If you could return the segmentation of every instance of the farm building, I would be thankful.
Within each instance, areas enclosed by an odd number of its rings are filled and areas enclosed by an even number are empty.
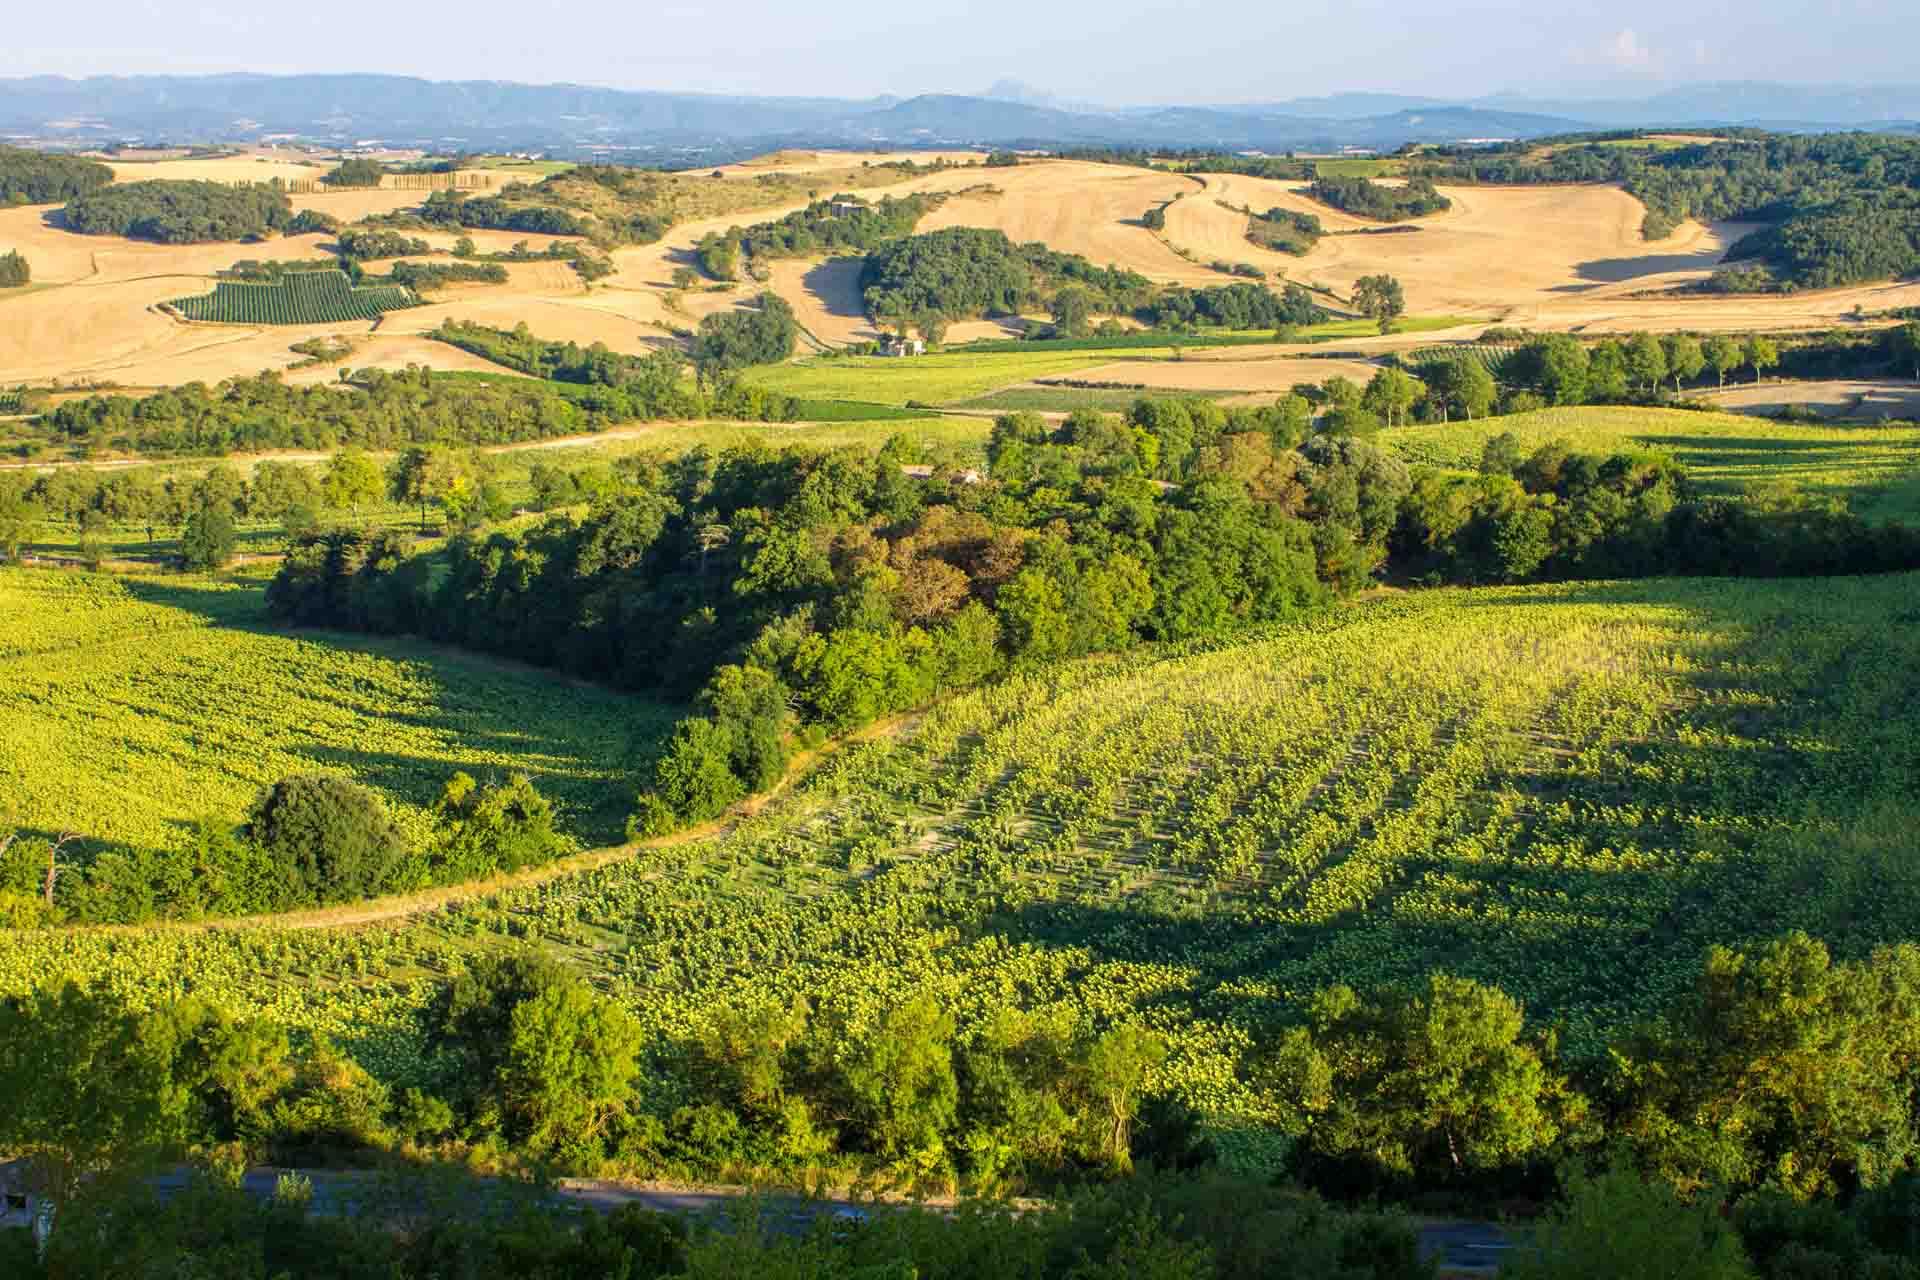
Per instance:
[[[885,334],[880,341],[879,355],[893,357],[921,356],[925,354],[925,343],[920,339],[912,339]]]
[[[19,1228],[33,1229],[38,1240],[44,1232],[47,1225],[40,1212],[41,1206],[39,1199],[29,1188],[28,1171],[25,1161],[18,1160],[9,1162],[0,1162],[0,1230]]]

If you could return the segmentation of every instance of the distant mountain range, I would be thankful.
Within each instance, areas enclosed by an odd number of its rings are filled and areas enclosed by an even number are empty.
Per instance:
[[[480,81],[449,82],[376,75],[190,76],[0,79],[0,135],[37,141],[74,143],[243,141],[279,137],[342,145],[373,144],[434,150],[535,150],[573,157],[603,154],[700,163],[780,146],[1140,146],[1275,151],[1397,147],[1406,143],[1533,137],[1598,128],[1745,125],[1781,129],[1862,128],[1912,131],[1920,117],[1920,86],[1805,87],[1750,83],[1701,84],[1632,100],[1541,100],[1505,95],[1460,102],[1378,93],[1347,93],[1262,104],[1112,107],[1067,102],[1032,86],[1008,79],[977,95],[930,94],[906,99],[760,98]]]

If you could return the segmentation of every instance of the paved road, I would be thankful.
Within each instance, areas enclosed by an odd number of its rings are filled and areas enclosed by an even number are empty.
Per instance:
[[[259,1167],[245,1174],[242,1189],[263,1200],[271,1197],[283,1172],[304,1172],[313,1186],[313,1208],[320,1213],[347,1213],[371,1199],[382,1203],[383,1211],[399,1215],[433,1210],[433,1182],[425,1178],[416,1192],[398,1193],[399,1186],[373,1174],[336,1171],[292,1171]],[[717,1213],[749,1193],[746,1188],[684,1189],[640,1186],[612,1181],[562,1179],[550,1193],[555,1200],[608,1212],[631,1203],[656,1212],[695,1217]],[[1422,1257],[1436,1258],[1447,1271],[1493,1273],[1512,1242],[1492,1224],[1461,1221],[1424,1222],[1418,1227]],[[780,1229],[799,1233],[822,1215],[860,1222],[868,1217],[873,1206],[844,1199],[773,1195],[762,1198],[764,1219]],[[188,1184],[191,1174],[184,1168],[155,1178],[153,1184],[163,1197],[179,1194]],[[461,1201],[469,1209],[484,1208],[484,1199],[474,1195],[474,1182],[462,1179]],[[511,1204],[523,1193],[515,1184],[491,1183],[500,1189],[502,1204]],[[943,1208],[951,1204],[936,1202],[930,1207]]]

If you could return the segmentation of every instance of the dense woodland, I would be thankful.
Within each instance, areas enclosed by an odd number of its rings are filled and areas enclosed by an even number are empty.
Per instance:
[[[970,228],[951,228],[897,240],[868,255],[860,280],[868,314],[883,320],[905,320],[930,316],[957,319],[1019,314],[1022,309],[1042,305],[1056,290],[1072,284],[1092,296],[1099,311],[1126,313],[1146,303],[1153,295],[1153,285],[1139,274],[1115,268],[1099,268],[1077,255],[1059,253],[1038,242],[1017,246],[1001,231]]]
[[[60,214],[66,228],[84,234],[114,235],[174,244],[257,240],[287,227],[294,216],[285,192],[273,184],[236,186],[204,181],[153,180],[112,185],[71,199]]]
[[[98,161],[0,145],[0,204],[50,204],[67,202],[102,188],[113,181],[113,170]]]
[[[697,248],[697,256],[705,273],[719,280],[735,280],[740,257],[751,260],[874,250],[887,242],[910,235],[920,220],[945,200],[943,195],[886,196],[874,204],[850,195],[839,195],[815,202],[780,219],[705,237]]]

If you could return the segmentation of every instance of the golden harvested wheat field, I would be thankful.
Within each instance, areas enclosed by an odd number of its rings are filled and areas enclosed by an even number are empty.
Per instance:
[[[1216,284],[1227,277],[1182,258],[1139,222],[1147,211],[1196,188],[1194,180],[1183,175],[1075,161],[1048,161],[1004,169],[973,171],[967,176],[1000,189],[1003,194],[960,197],[950,201],[921,222],[923,232],[957,226],[999,229],[1017,243],[1040,241],[1057,251],[1082,254],[1097,266],[1121,266],[1160,283]],[[928,189],[915,182],[908,187]]]
[[[1372,354],[1473,334],[1488,322],[1577,331],[1827,327],[1859,305],[1873,311],[1920,304],[1920,282],[1770,296],[1680,299],[1631,296],[1702,277],[1747,227],[1687,224],[1659,244],[1640,240],[1641,204],[1612,186],[1446,188],[1454,208],[1416,222],[1417,230],[1389,231],[1310,201],[1299,183],[1214,174],[1186,175],[1077,161],[1042,160],[992,170],[974,164],[899,180],[893,170],[851,189],[868,197],[938,191],[952,197],[919,228],[981,227],[1138,272],[1157,282],[1208,286],[1231,281],[1206,263],[1244,263],[1345,296],[1360,275],[1386,272],[1403,281],[1411,313],[1472,317],[1474,325],[1427,334],[1343,340],[1342,348]],[[0,385],[61,379],[158,385],[252,374],[298,362],[288,345],[314,334],[295,328],[193,325],[162,314],[155,304],[208,289],[213,275],[240,259],[322,259],[328,237],[313,235],[249,244],[170,246],[71,234],[54,225],[49,208],[0,209],[0,251],[18,247],[32,264],[36,286],[0,300]],[[613,275],[588,287],[565,262],[510,263],[508,284],[451,286],[425,306],[366,324],[322,326],[319,331],[378,337],[364,363],[394,368],[418,360],[449,368],[471,367],[470,358],[419,337],[449,317],[508,327],[522,322],[542,337],[637,351],[677,341],[707,315],[744,304],[769,287],[789,301],[812,338],[831,347],[870,341],[878,332],[861,311],[858,259],[799,259],[774,262],[769,282],[673,289],[674,271],[691,265],[702,236],[779,218],[804,206],[790,197],[773,207],[680,223],[656,244],[615,249]],[[1312,348],[1277,346],[1196,351],[1155,371],[1153,385],[1258,392],[1312,380],[1280,358],[1319,353]],[[125,178],[192,177],[236,181],[319,176],[329,165],[267,154],[115,164]],[[776,154],[720,170],[743,184],[770,173],[848,174],[893,159],[975,161],[978,152],[868,154],[822,151]],[[1304,258],[1263,251],[1245,240],[1246,214],[1278,206],[1315,214],[1331,233]],[[345,221],[414,207],[427,192],[388,188],[294,195],[295,207],[321,209]],[[537,251],[565,238],[484,230],[467,233],[482,252],[502,252],[523,241]],[[1014,336],[1019,322],[974,319],[952,325],[948,342]],[[1165,204],[1168,225],[1158,235],[1141,224],[1142,214]],[[457,233],[415,232],[438,252],[452,249]],[[528,175],[501,171],[494,178],[522,182]]]
[[[334,166],[332,161],[305,162],[292,156],[246,154],[235,156],[204,158],[184,158],[149,161],[127,162],[106,158],[100,160],[113,171],[117,183],[148,180],[189,180],[228,183],[313,180],[327,173]]]

